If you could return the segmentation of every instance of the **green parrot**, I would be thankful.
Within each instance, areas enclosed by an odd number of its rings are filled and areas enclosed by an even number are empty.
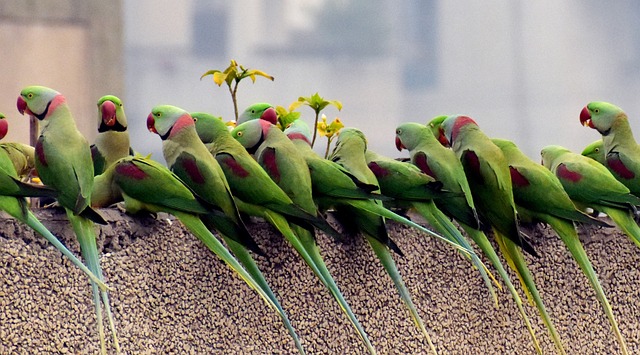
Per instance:
[[[240,114],[236,123],[239,125],[248,121],[258,119],[262,119],[267,121],[273,124],[277,124],[278,122],[277,114],[275,108],[271,104],[267,103],[256,103],[249,106]]]
[[[392,198],[413,210],[417,211],[430,225],[452,242],[464,247],[468,252],[464,255],[470,255],[473,264],[480,272],[496,303],[498,298],[493,289],[490,273],[482,262],[469,243],[444,213],[438,209],[433,200],[440,198],[448,198],[442,196],[457,196],[450,193],[448,194],[441,192],[442,183],[423,173],[419,168],[412,164],[385,157],[370,150],[366,150],[365,157],[369,168],[375,175],[379,184],[381,193]]]
[[[324,211],[336,205],[348,205],[354,208],[359,208],[417,229],[421,231],[451,244],[465,254],[469,255],[470,251],[465,247],[460,246],[457,242],[439,235],[423,227],[371,200],[384,200],[385,196],[376,191],[381,187],[366,183],[361,181],[342,166],[332,161],[320,157],[313,151],[309,142],[311,137],[308,126],[304,121],[298,119],[289,124],[284,133],[293,143],[304,158],[311,175],[313,195],[316,201]],[[440,191],[437,183],[430,187],[434,190],[431,194],[443,196],[448,194]],[[397,246],[391,246],[396,252],[401,253]]]
[[[128,212],[134,213],[145,210],[153,213],[162,212],[174,215],[194,235],[200,240],[246,282],[250,287],[256,291],[267,304],[276,311],[286,324],[293,337],[300,352],[304,353],[298,338],[290,324],[281,306],[271,291],[264,288],[260,281],[255,280],[251,271],[247,271],[241,264],[229,251],[211,232],[202,220],[211,214],[211,207],[183,183],[180,178],[165,167],[147,157],[135,156],[127,156],[119,160],[108,168],[105,174],[112,177],[113,183],[120,191],[124,199]],[[225,238],[226,243],[234,243],[233,239]],[[154,190],[158,193],[148,193]]]
[[[358,231],[362,233],[394,283],[399,292],[402,299],[408,308],[414,321],[425,337],[434,353],[437,353],[424,324],[416,309],[409,292],[404,283],[389,249],[393,249],[400,255],[398,246],[392,241],[387,232],[385,218],[377,214],[345,204],[335,206],[338,216],[343,216],[342,220],[348,220],[354,224]],[[379,186],[376,176],[368,167],[365,157],[365,153],[367,149],[367,139],[360,130],[353,128],[342,128],[336,140],[336,144],[329,158],[346,169],[359,180],[369,184]],[[382,204],[380,200],[376,200],[377,204]],[[379,193],[380,189],[373,191]]]
[[[532,255],[537,256],[535,251],[519,230],[517,215],[511,185],[511,180],[508,165],[502,152],[479,128],[475,121],[467,116],[450,116],[441,123],[441,140],[450,146],[462,163],[470,188],[474,202],[477,206],[481,217],[503,236],[509,239]]]
[[[604,153],[603,143],[602,138],[598,140],[593,142],[585,147],[581,153],[581,155],[588,157],[596,161],[605,166],[606,166],[606,161]]]
[[[226,239],[231,239],[245,248],[253,251],[258,254],[263,254],[259,247],[244,225],[223,171],[216,159],[215,160],[197,134],[194,120],[187,111],[172,105],[160,105],[153,108],[147,119],[147,126],[149,130],[161,137],[164,157],[170,170],[174,173],[198,196],[208,203],[212,208],[212,214],[204,219],[205,224],[210,224],[224,235]]]
[[[604,164],[611,172],[615,178],[621,182],[635,195],[640,197],[640,148],[633,135],[626,113],[619,107],[606,102],[591,102],[583,108],[580,114],[580,122],[584,125],[596,130],[602,135]]]
[[[524,258],[521,248],[533,256],[538,256],[533,247],[523,236],[519,228],[518,219],[513,193],[510,170],[503,153],[480,129],[474,120],[467,116],[459,115],[453,115],[443,120],[438,124],[440,135],[439,139],[442,143],[451,147],[462,163],[475,202],[481,219],[491,226],[494,236],[508,263],[517,274],[526,293],[535,303],[544,322],[559,352],[565,354],[562,342],[553,324]]]
[[[444,189],[460,195],[443,200],[435,200],[436,204],[443,212],[468,226],[479,230],[480,225],[471,192],[461,164],[453,151],[440,144],[427,127],[421,124],[410,122],[399,125],[396,129],[396,136],[395,140],[396,148],[400,151],[404,149],[409,150],[411,163],[417,166],[424,173],[441,182]]]
[[[588,207],[608,215],[613,221],[640,248],[640,228],[635,221],[636,206],[640,205],[640,198],[631,194],[629,189],[615,178],[607,168],[592,159],[573,152],[561,146],[553,145],[543,148],[541,152],[543,165],[557,176],[571,199],[581,208]]]
[[[26,144],[15,142],[0,142],[0,148],[2,148],[9,157],[14,166],[17,176],[21,178],[30,176],[35,170],[35,159],[34,155],[35,149],[31,146]],[[0,141],[4,138],[8,132],[8,123],[4,114],[0,112]]]
[[[455,219],[460,226],[474,241],[493,265],[505,284],[515,302],[530,335],[537,353],[541,353],[541,348],[529,319],[524,309],[523,303],[499,257],[485,233],[481,230],[469,184],[466,178],[462,164],[453,151],[443,146],[436,137],[434,131],[439,135],[439,125],[445,116],[439,116],[427,125],[411,122],[401,124],[396,129],[395,143],[398,150],[407,149],[410,154],[410,161],[424,173],[441,183],[444,189],[461,195],[445,199],[437,199],[433,201],[438,209],[451,218]]]
[[[579,239],[574,222],[594,224],[602,226],[610,226],[589,216],[576,208],[558,178],[546,168],[528,158],[513,142],[502,139],[492,139],[493,143],[501,149],[509,165],[515,202],[521,219],[530,222],[542,222],[551,226],[565,244],[591,284],[611,324],[624,354],[628,353],[626,343],[620,331],[608,300],[600,283],[596,273]]]
[[[296,343],[298,350],[304,352],[297,336],[278,300],[248,250],[264,255],[244,225],[224,174],[218,162],[209,152],[207,148],[197,135],[194,119],[184,110],[174,106],[166,105],[161,105],[153,108],[147,119],[147,126],[150,131],[157,134],[162,138],[164,156],[171,171],[187,185],[194,193],[198,197],[204,201],[211,212],[200,217],[208,228],[214,228],[219,231],[234,254],[273,302]]]
[[[129,134],[127,128],[127,121],[122,101],[118,97],[111,95],[105,95],[99,99],[97,103],[98,109],[98,134],[93,145],[91,145],[91,151],[94,168],[94,175],[101,175],[106,169],[106,168],[120,158],[129,155],[133,155],[130,145]]]
[[[15,169],[15,163],[12,159],[11,155],[5,150],[6,143],[0,143],[0,158],[0,209],[21,222],[27,225],[46,239],[52,244],[75,265],[103,290],[108,289],[102,280],[92,272],[47,229],[36,217],[29,209],[28,203],[24,197],[29,196],[33,197],[38,196],[56,197],[56,192],[48,187],[21,182],[18,174]],[[8,130],[8,123],[4,119],[4,115],[0,114],[0,139],[3,139]]]
[[[263,218],[277,229],[297,251],[336,300],[355,328],[370,353],[376,352],[363,328],[340,291],[322,258],[315,242],[308,232],[303,232],[299,235],[294,232],[296,224],[300,225],[316,217],[299,207],[248,152],[239,141],[234,138],[221,118],[204,113],[192,113],[198,135],[205,144],[213,156],[219,163],[226,177],[239,209],[243,213]],[[238,132],[234,130],[236,138]],[[239,136],[246,136],[244,132]]]
[[[93,167],[89,145],[84,136],[77,130],[74,119],[63,95],[53,89],[41,86],[29,86],[22,90],[17,100],[18,112],[37,118],[43,124],[35,149],[35,165],[38,174],[44,184],[54,189],[57,193],[56,199],[65,210],[80,245],[82,254],[90,270],[103,281],[103,277],[96,242],[96,233],[94,223],[107,224],[99,213],[90,207],[93,178]],[[116,351],[120,351],[115,325],[111,310],[107,290],[100,290],[97,283],[91,282],[96,313],[102,353],[106,353],[102,315],[101,298],[105,308]]]

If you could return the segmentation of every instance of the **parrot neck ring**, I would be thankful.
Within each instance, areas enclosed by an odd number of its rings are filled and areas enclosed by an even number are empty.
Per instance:
[[[155,133],[159,135],[163,141],[167,139],[171,133],[171,129],[170,129],[163,135],[160,134],[155,127],[155,120],[153,114],[154,113],[150,113],[147,118],[147,128],[150,132]]]
[[[49,109],[52,102],[53,101],[49,101],[46,106],[42,113],[38,114],[35,113],[30,110],[25,100],[20,96],[18,99],[17,107],[18,105],[18,111],[22,114],[26,113],[33,117],[37,118],[39,121],[43,121],[45,119]]]
[[[98,132],[101,133],[109,131],[121,132],[125,132],[127,129],[127,127],[123,125],[118,121],[115,121],[115,123],[111,125],[106,124],[103,120],[101,122],[98,128]]]

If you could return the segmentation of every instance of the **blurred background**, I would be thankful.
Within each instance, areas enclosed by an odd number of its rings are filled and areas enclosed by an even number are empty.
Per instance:
[[[408,154],[394,150],[394,128],[404,121],[424,122],[440,114],[467,114],[475,119],[488,136],[513,139],[526,154],[538,161],[540,147],[557,143],[579,152],[587,144],[599,138],[598,132],[580,126],[578,116],[582,107],[592,100],[610,101],[626,110],[637,133],[640,129],[640,1],[551,1],[496,0],[479,2],[424,0],[246,0],[242,1],[206,0],[124,0],[120,1],[80,0],[0,1],[0,45],[2,60],[0,67],[0,110],[10,118],[10,139],[27,141],[26,118],[18,115],[14,103],[22,86],[36,84],[51,86],[65,94],[85,135],[92,141],[97,123],[96,99],[105,94],[118,94],[124,101],[134,149],[162,161],[160,138],[146,131],[145,118],[155,104],[172,104],[190,111],[205,111],[233,120],[233,105],[227,88],[215,85],[210,77],[199,79],[209,69],[225,69],[232,58],[249,68],[262,70],[276,78],[273,82],[259,76],[254,84],[249,80],[242,81],[238,92],[239,110],[260,100],[287,107],[300,96],[309,96],[317,92],[326,99],[342,101],[342,112],[330,106],[324,111],[329,121],[338,116],[346,125],[360,128],[368,136],[370,149],[394,157]],[[311,124],[314,111],[302,105],[302,118]],[[321,138],[316,149],[322,152],[325,141]]]

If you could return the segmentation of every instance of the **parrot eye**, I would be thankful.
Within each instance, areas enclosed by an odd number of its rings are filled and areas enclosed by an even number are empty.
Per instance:
[[[161,117],[161,113],[158,112],[154,114],[156,117]]]
[[[256,111],[254,109],[250,111],[252,112],[250,113],[255,114]]]
[[[599,108],[598,110],[597,108],[592,111],[597,114],[598,112],[599,114]]]
[[[243,131],[239,131],[239,133],[238,131],[236,135],[239,137],[241,137],[243,135]]]
[[[198,119],[195,117],[193,117],[193,121],[196,122],[197,122]]]
[[[27,96],[27,98],[31,99],[31,97],[32,99],[34,95],[33,94],[33,93],[28,93]]]
[[[397,133],[398,135],[402,133],[402,130],[401,129],[397,129],[396,131],[396,135]]]

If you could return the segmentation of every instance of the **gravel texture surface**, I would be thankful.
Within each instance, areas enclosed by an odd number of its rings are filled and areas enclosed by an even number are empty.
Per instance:
[[[107,281],[111,288],[110,297],[122,350],[128,354],[173,353],[216,354],[295,354],[295,347],[281,321],[252,290],[178,223],[162,215],[158,218],[126,216],[114,208],[103,211],[110,224],[100,227],[98,246],[102,249],[102,264]],[[97,353],[99,346],[89,284],[85,276],[41,237],[8,218],[0,215],[0,353],[71,353],[76,354]],[[407,256],[394,258],[440,354],[533,354],[534,350],[527,331],[507,291],[499,292],[500,303],[496,309],[477,272],[458,254],[438,241],[395,224],[390,224],[391,235]],[[309,354],[362,354],[366,351],[346,317],[310,270],[287,243],[266,224],[254,221],[248,225],[267,256],[257,258],[258,263],[281,301]],[[428,345],[412,322],[393,285],[363,238],[356,236],[339,245],[320,234],[318,242],[329,269],[380,354],[428,354]],[[619,348],[605,316],[586,280],[562,243],[547,227],[527,227],[541,258],[527,258],[543,298],[569,354],[620,354]],[[616,229],[581,228],[581,236],[632,353],[640,353],[640,250]],[[35,213],[77,255],[79,248],[62,212],[58,210],[39,210]],[[527,305],[527,310],[545,353],[554,353],[554,347],[533,306]]]

